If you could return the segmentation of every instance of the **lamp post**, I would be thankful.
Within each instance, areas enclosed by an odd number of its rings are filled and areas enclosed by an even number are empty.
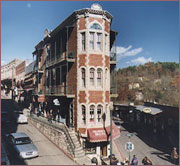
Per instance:
[[[113,102],[110,102],[110,156],[112,156],[112,112],[114,108],[113,106]]]

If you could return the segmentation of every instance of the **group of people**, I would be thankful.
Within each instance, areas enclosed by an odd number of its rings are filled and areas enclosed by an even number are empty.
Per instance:
[[[131,162],[127,159],[125,159],[124,164],[125,165],[134,165],[138,165],[138,159],[135,154],[134,156],[133,154],[133,157],[131,163],[131,164],[129,163]],[[145,156],[142,161],[142,164],[145,165],[152,165],[152,161],[146,156]]]
[[[179,164],[178,161],[179,156],[177,152],[177,148],[175,147],[174,147],[171,153],[171,159],[173,163],[173,164],[178,165]],[[134,156],[133,154],[133,157],[131,163],[131,164],[130,163],[128,159],[124,159],[126,160],[122,163],[125,165],[133,165],[138,165],[138,159],[135,154]],[[153,165],[152,161],[146,156],[145,156],[142,161],[142,164],[145,165]]]

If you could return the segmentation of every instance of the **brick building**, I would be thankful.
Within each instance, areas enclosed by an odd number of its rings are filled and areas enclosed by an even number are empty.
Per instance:
[[[15,83],[16,73],[15,71],[17,65],[18,66],[21,62],[22,64],[22,61],[18,59],[15,59],[13,60],[9,63],[2,66],[1,67],[1,83],[3,86],[7,86],[10,90]]]
[[[47,101],[53,105],[53,100],[58,99],[60,103],[59,109],[60,121],[66,124],[70,128],[74,129],[80,135],[80,140],[83,144],[86,152],[98,154],[100,156],[105,156],[109,155],[110,113],[110,102],[111,98],[116,96],[114,78],[114,73],[116,66],[116,56],[115,52],[110,52],[113,47],[117,33],[117,32],[111,30],[111,26],[112,18],[111,14],[103,10],[101,6],[97,4],[93,4],[90,8],[83,9],[75,11],[50,33],[46,28],[44,35],[44,39],[37,44],[33,53],[36,58],[34,69],[35,86],[34,93],[34,98],[39,103],[43,103]],[[119,132],[113,125],[113,137],[119,136]],[[112,79],[110,82],[110,76],[111,75]]]

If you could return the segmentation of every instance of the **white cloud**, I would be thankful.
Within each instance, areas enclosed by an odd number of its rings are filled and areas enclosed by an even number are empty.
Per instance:
[[[31,3],[27,3],[27,7],[30,8],[31,8]]]
[[[126,62],[128,64],[132,63],[137,64],[144,64],[148,62],[152,62],[153,61],[151,57],[146,59],[147,58],[141,57],[137,57],[139,58]]]
[[[117,58],[120,59],[124,58],[125,57],[134,56],[138,54],[143,51],[143,48],[140,47],[140,48],[131,49],[132,47],[130,44],[127,48],[119,46],[116,47]]]

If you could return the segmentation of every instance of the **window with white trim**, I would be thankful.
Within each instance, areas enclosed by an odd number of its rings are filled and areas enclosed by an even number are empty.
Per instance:
[[[86,82],[85,81],[85,76],[86,78],[85,73],[85,69],[83,67],[81,70],[82,82],[82,87],[85,87]]]
[[[97,121],[100,122],[103,108],[101,105],[98,105],[97,108]]]
[[[81,35],[81,39],[82,51],[85,51],[86,50],[85,39],[85,32],[82,32]]]
[[[84,123],[85,125],[86,123],[86,108],[83,104],[82,107],[82,119]]]
[[[94,86],[94,79],[95,69],[91,68],[90,71],[90,85],[93,86]]]
[[[101,47],[102,35],[101,33],[97,33],[97,49],[100,50],[101,50]]]
[[[94,35],[95,33],[94,32],[90,32],[90,44],[89,42],[90,46],[90,49],[93,50],[94,50]]]
[[[94,122],[94,114],[95,106],[91,105],[90,108],[90,122]]]
[[[102,86],[102,69],[97,69],[97,86],[100,86],[98,87]]]

